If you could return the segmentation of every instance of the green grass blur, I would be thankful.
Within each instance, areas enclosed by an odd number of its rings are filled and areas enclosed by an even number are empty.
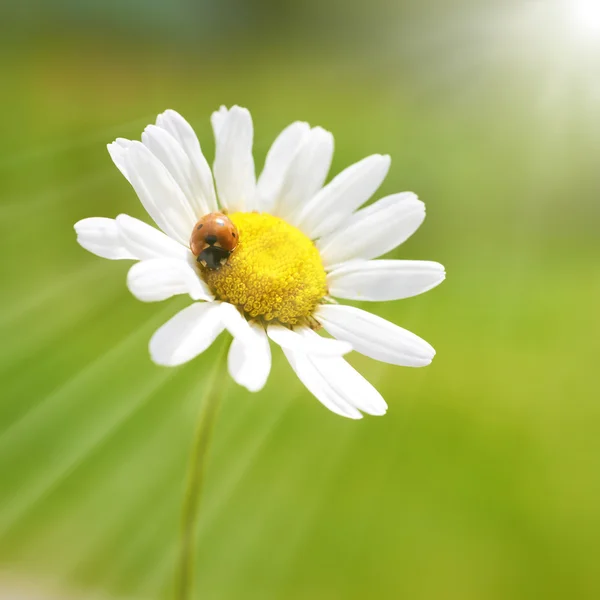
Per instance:
[[[170,595],[188,450],[205,382],[216,348],[178,370],[161,369],[150,362],[146,345],[154,329],[186,304],[184,297],[156,305],[137,302],[124,287],[128,264],[96,258],[76,245],[72,224],[83,217],[128,214],[147,219],[133,191],[111,162],[104,146],[118,136],[138,138],[144,126],[166,107],[178,110],[194,125],[209,158],[214,151],[209,116],[220,104],[241,104],[253,112],[258,167],[277,132],[294,119],[330,128],[337,142],[332,174],[374,151],[392,154],[392,169],[379,195],[412,189],[426,202],[429,214],[421,230],[391,256],[443,262],[448,280],[429,294],[399,302],[363,305],[428,339],[439,353],[430,368],[415,370],[391,367],[351,354],[350,361],[381,390],[390,407],[387,417],[351,422],[331,414],[304,390],[278,351],[266,390],[253,396],[229,381],[215,432],[202,511],[197,562],[198,597],[207,600],[351,599],[470,600],[592,599],[600,597],[600,406],[598,399],[600,208],[600,109],[582,93],[548,98],[544,68],[529,73],[520,61],[478,64],[465,73],[444,63],[442,53],[411,55],[410,45],[382,45],[373,24],[352,20],[363,50],[352,52],[349,39],[312,42],[289,25],[299,8],[287,16],[290,40],[247,25],[240,40],[233,24],[206,43],[139,35],[125,16],[118,31],[69,22],[59,30],[37,24],[25,35],[4,40],[0,185],[0,599],[4,579],[27,581],[65,597],[164,599]],[[444,29],[433,0],[402,25],[404,32]],[[256,14],[268,14],[274,3],[254,2]],[[29,16],[14,21],[24,31]]]

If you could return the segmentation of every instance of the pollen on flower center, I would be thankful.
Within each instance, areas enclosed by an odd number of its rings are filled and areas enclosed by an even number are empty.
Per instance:
[[[217,298],[238,306],[250,317],[262,317],[265,321],[277,320],[282,323],[295,324],[311,315],[319,302],[327,293],[325,271],[318,251],[313,242],[299,230],[281,219],[267,214],[249,213],[234,213],[228,215],[239,231],[239,243],[225,265],[217,271],[202,267],[203,276]]]

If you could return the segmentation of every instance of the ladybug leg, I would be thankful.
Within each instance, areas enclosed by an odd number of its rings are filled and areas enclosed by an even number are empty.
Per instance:
[[[213,246],[209,246],[201,252],[197,259],[202,265],[212,270],[218,270],[227,260],[230,254],[230,252],[219,247]]]

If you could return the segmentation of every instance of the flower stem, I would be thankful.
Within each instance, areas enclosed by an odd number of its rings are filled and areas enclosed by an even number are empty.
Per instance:
[[[175,600],[189,600],[193,594],[194,546],[199,507],[203,487],[207,453],[218,406],[226,383],[227,355],[230,340],[226,339],[223,343],[215,362],[212,372],[208,380],[204,398],[201,406],[199,418],[193,443],[188,472],[188,480],[182,510],[182,525],[179,555],[176,574],[175,591]]]

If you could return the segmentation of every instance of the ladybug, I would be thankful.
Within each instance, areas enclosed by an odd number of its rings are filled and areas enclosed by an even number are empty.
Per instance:
[[[209,269],[218,270],[227,260],[237,245],[239,236],[237,228],[227,216],[219,212],[214,212],[203,216],[195,225],[190,238],[190,248],[197,261]]]

